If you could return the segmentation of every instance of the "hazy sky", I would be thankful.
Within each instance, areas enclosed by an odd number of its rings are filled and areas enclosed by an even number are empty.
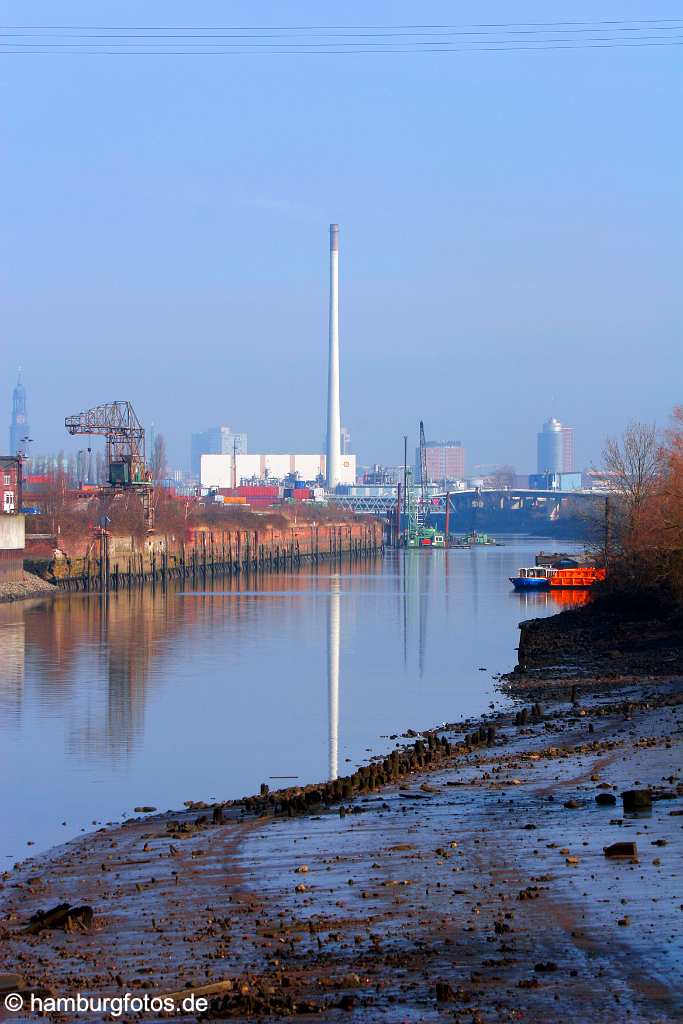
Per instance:
[[[329,221],[341,224],[342,308],[342,418],[361,462],[399,462],[404,432],[415,442],[420,417],[429,436],[462,439],[469,466],[512,462],[520,472],[535,469],[535,434],[550,414],[575,427],[578,464],[598,459],[604,434],[620,431],[630,417],[664,422],[682,393],[681,45],[504,52],[189,55],[0,53],[3,361],[0,425],[6,435],[16,366],[23,365],[35,451],[82,448],[64,432],[63,417],[103,401],[130,398],[144,422],[165,433],[173,464],[187,465],[190,432],[221,422],[248,432],[251,451],[320,450],[325,420]],[[570,4],[500,3],[330,3],[122,2],[4,0],[4,26],[172,26],[393,25],[683,18],[678,2],[574,2]]]

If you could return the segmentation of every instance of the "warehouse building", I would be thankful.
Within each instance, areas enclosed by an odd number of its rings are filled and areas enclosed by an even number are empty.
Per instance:
[[[202,489],[235,487],[251,481],[277,480],[282,481],[291,476],[307,482],[314,482],[326,476],[326,456],[321,454],[270,453],[272,454],[239,454],[235,456],[226,454],[202,454],[200,478]],[[356,476],[356,455],[346,454],[341,456],[341,475],[343,484],[354,484]]]

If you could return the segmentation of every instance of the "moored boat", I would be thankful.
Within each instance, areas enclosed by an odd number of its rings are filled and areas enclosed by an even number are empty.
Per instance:
[[[423,526],[413,533],[408,532],[405,543],[407,548],[445,548],[445,535],[433,528]]]
[[[509,578],[516,590],[548,590],[550,585],[550,575],[557,571],[547,567],[535,566],[533,567],[524,567],[519,569],[517,576]]]
[[[556,568],[541,566],[519,568],[517,576],[509,578],[516,590],[582,589],[590,589],[597,583],[605,580],[606,570],[587,566],[572,568]]]

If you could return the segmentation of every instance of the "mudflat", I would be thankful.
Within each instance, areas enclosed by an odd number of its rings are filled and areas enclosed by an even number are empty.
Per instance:
[[[553,700],[531,705],[523,685],[512,710],[399,738],[394,758],[381,757],[346,780],[213,806],[191,805],[179,813],[149,814],[94,833],[4,873],[0,895],[0,970],[20,976],[11,981],[20,991],[95,995],[205,993],[205,1019],[272,1019],[315,1015],[324,1020],[395,1021],[678,1021],[683,1015],[683,757],[683,678],[661,675],[655,681],[585,680],[573,694],[564,674],[561,682],[544,679]],[[45,926],[40,913],[62,906],[61,924]],[[145,1011],[139,1019],[164,1020],[164,1015]]]

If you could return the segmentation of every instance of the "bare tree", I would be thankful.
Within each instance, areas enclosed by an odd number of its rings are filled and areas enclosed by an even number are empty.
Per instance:
[[[628,509],[636,515],[645,503],[656,491],[659,482],[661,465],[659,444],[655,425],[631,421],[628,425],[621,438],[608,438],[603,451],[603,466],[611,475],[615,487],[624,500]]]
[[[648,529],[651,525],[652,502],[660,490],[662,475],[662,460],[656,425],[631,421],[620,438],[608,438],[603,451],[603,466],[610,475],[615,492],[613,528],[614,538],[621,546],[638,547],[648,542]]]
[[[163,479],[167,476],[167,460],[165,440],[163,434],[157,434],[154,443],[151,462],[152,477],[154,481],[159,481]]]

